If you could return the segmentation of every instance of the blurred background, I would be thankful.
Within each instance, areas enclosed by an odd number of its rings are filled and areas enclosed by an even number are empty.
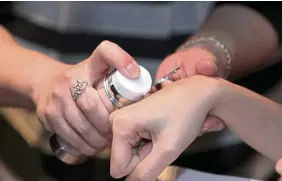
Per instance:
[[[0,2],[0,21],[16,38],[24,46],[39,51],[61,61],[73,64],[85,59],[102,40],[109,40],[115,42],[136,58],[139,63],[149,70],[153,77],[161,61],[197,30],[208,15],[216,6],[216,2],[26,2]],[[103,153],[79,166],[69,166],[62,163],[51,155],[45,133],[34,114],[21,109],[6,108],[1,110],[0,123],[0,180],[7,181],[48,181],[55,180],[62,181],[91,180],[108,181],[113,180],[109,174],[109,167],[108,152]],[[274,171],[274,163],[259,154],[245,144],[235,135],[228,130],[217,133],[210,133],[200,137],[181,157],[175,161],[173,165],[184,167],[211,173],[239,176],[260,179],[269,181],[276,180],[277,176]],[[280,63],[236,81],[235,82],[277,101],[282,103],[282,89],[280,81],[282,67]],[[279,53],[273,59],[282,58]],[[176,16],[179,21],[172,21]],[[178,13],[184,10],[184,14]]]

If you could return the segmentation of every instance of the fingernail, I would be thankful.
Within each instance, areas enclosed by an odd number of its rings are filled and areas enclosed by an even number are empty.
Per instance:
[[[126,66],[126,70],[132,79],[133,78],[138,78],[140,73],[140,69],[138,65],[134,63],[132,63]]]
[[[212,60],[211,63],[214,68],[215,68],[216,72],[218,71],[218,68],[216,64],[216,60]]]

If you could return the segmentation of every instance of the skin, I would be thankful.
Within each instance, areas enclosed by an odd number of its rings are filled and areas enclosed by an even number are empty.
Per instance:
[[[0,30],[0,93],[0,106],[18,107],[29,109],[35,111],[40,121],[46,130],[57,134],[78,151],[86,155],[92,155],[103,150],[111,144],[112,134],[109,128],[108,117],[113,108],[110,102],[99,84],[107,73],[110,66],[117,68],[123,75],[129,78],[135,78],[139,76],[139,69],[138,65],[134,59],[117,45],[111,42],[107,41],[102,42],[93,52],[90,57],[74,65],[70,65],[64,64],[40,53],[26,49],[18,44],[6,30],[1,27]],[[74,102],[71,94],[72,90],[72,85],[78,80],[88,81],[92,85],[86,88],[76,101]]]
[[[108,41],[102,41],[88,58],[75,65],[70,65],[62,63],[38,52],[27,49],[17,43],[5,28],[0,26],[0,106],[5,107],[19,107],[35,111],[41,123],[47,131],[55,133],[68,143],[73,146],[75,150],[86,155],[93,155],[107,148],[111,145],[112,133],[109,127],[109,115],[113,110],[113,106],[104,92],[102,82],[110,67],[116,68],[125,76],[129,78],[135,78],[139,76],[139,68],[137,62],[127,53],[117,45]],[[73,90],[72,85],[78,80],[88,81],[91,85],[85,89],[75,102],[73,101],[71,93]],[[214,119],[209,119],[203,131],[214,131],[218,130],[214,123]]]
[[[116,45],[108,41],[102,42],[94,51],[90,57],[78,64],[74,65],[68,65],[64,64],[38,52],[26,49],[20,46],[13,38],[6,29],[0,26],[0,106],[8,106],[25,108],[35,111],[46,130],[56,133],[73,146],[79,151],[87,155],[92,155],[102,150],[109,145],[112,138],[109,128],[108,117],[112,110],[111,106],[99,86],[99,80],[104,77],[107,69],[110,66],[114,67],[121,71],[123,75],[129,78],[135,78],[139,76],[139,71],[136,61],[122,49]],[[239,77],[245,74],[263,67],[268,64],[267,59],[272,56],[276,49],[278,40],[276,32],[267,20],[259,14],[247,8],[235,5],[230,6],[224,6],[215,10],[198,32],[192,37],[203,36],[215,36],[223,42],[230,50],[233,55],[231,77]],[[158,79],[180,65],[181,69],[178,75],[175,75],[175,80],[183,79],[188,76],[196,75],[217,76],[219,71],[223,68],[216,63],[218,59],[218,52],[208,46],[203,45],[192,47],[181,52],[177,52],[166,58],[160,67],[157,74]],[[93,87],[88,87],[76,102],[73,102],[70,94],[71,85],[78,79],[89,81]],[[202,129],[209,131],[223,129],[223,124],[217,117],[208,117]],[[230,17],[236,17],[236,23],[230,22]],[[261,31],[253,31],[253,29],[258,29]],[[244,51],[248,48],[248,52]],[[252,22],[251,27],[249,22]]]
[[[178,67],[181,69],[173,76],[175,81],[194,75],[203,75],[211,77],[218,76],[225,79],[232,80],[246,75],[268,66],[276,63],[277,59],[274,61],[269,61],[270,59],[276,52],[278,47],[278,36],[276,31],[266,18],[250,8],[235,4],[219,6],[205,21],[200,28],[190,39],[194,39],[203,36],[211,36],[215,37],[223,43],[228,49],[232,56],[231,69],[229,77],[225,77],[219,72],[222,72],[224,68],[220,62],[225,61],[225,57],[221,55],[221,51],[216,47],[210,44],[204,43],[199,44],[182,51],[178,51],[164,59],[157,71],[156,79],[159,79],[173,70]],[[217,131],[223,129],[224,125],[222,121],[216,117],[209,116],[207,119],[208,121],[204,124],[204,128],[212,129]],[[235,22],[229,20],[235,17],[236,17]]]
[[[167,166],[175,160],[196,138],[200,134],[202,126],[208,114],[218,117],[233,131],[240,136],[242,140],[264,155],[276,161],[282,156],[281,132],[282,126],[282,106],[266,98],[244,88],[231,83],[219,78],[210,78],[196,75],[171,84],[158,92],[135,104],[114,112],[111,114],[110,119],[113,130],[113,139],[111,157],[111,175],[116,178],[122,177],[128,175],[126,181],[134,181],[138,180],[147,181],[154,181],[163,170]],[[136,151],[135,147],[141,139],[146,139],[151,140],[141,149]],[[194,96],[183,96],[184,93]]]

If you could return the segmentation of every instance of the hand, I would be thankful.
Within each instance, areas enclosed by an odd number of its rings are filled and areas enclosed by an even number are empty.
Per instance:
[[[111,130],[109,128],[109,114],[113,109],[111,103],[105,94],[103,89],[100,84],[107,73],[110,65],[116,68],[124,75],[129,78],[135,78],[139,76],[139,67],[132,57],[115,44],[108,41],[104,41],[97,47],[89,58],[76,65],[67,65],[62,68],[58,68],[54,67],[54,71],[47,75],[43,81],[36,88],[35,103],[39,119],[47,130],[55,133],[80,152],[86,155],[92,155],[102,150],[109,145],[112,138]],[[73,88],[72,85],[77,82],[77,80],[87,81],[91,85],[85,88],[76,100],[74,101],[72,97]]]
[[[213,107],[213,105],[216,100],[220,90],[216,79],[199,76],[193,76],[169,85],[158,92],[134,104],[113,112],[110,117],[110,121],[112,125],[113,133],[113,138],[111,154],[111,175],[116,178],[122,177],[129,174],[126,181],[135,181],[139,180],[146,181],[154,181],[160,173],[182,153],[193,141],[199,134],[207,115]],[[150,141],[139,150],[135,148],[142,138]]]
[[[280,158],[276,163],[276,167],[275,167],[277,172],[282,176],[282,158]],[[282,181],[282,178],[280,178],[279,181]]]
[[[217,72],[218,68],[216,64],[215,65],[216,56],[204,49],[199,47],[192,47],[186,50],[177,52],[169,56],[162,62],[157,71],[156,80],[158,80],[169,73],[174,69],[180,67],[179,71],[172,76],[173,80],[175,81],[194,75],[202,75],[212,77],[217,76]],[[219,131],[224,129],[225,125],[221,120],[216,117],[208,116],[204,124],[202,129],[202,133],[214,131]]]

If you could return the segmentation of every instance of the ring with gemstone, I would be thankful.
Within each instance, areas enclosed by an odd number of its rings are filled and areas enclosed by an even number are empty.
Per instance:
[[[77,80],[75,84],[72,85],[72,96],[74,100],[78,100],[77,99],[82,93],[85,89],[85,88],[90,86],[90,83],[86,81],[78,80]]]

